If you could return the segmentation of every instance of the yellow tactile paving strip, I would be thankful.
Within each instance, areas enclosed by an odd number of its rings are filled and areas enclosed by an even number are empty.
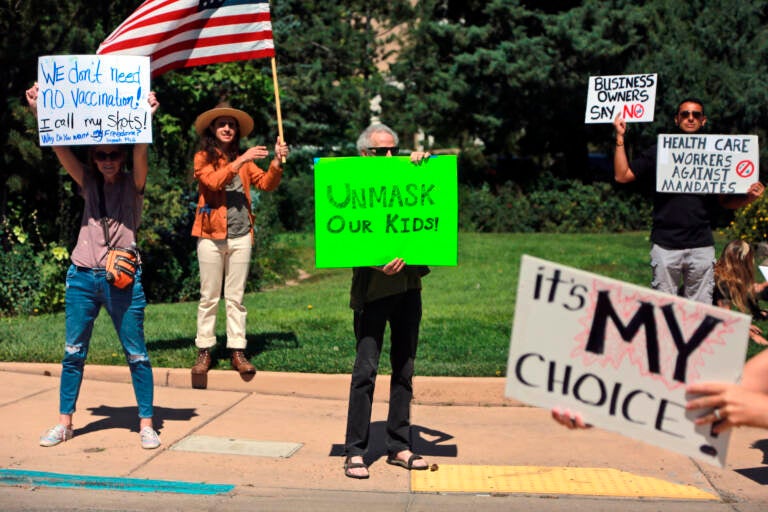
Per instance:
[[[609,468],[540,467],[528,466],[490,466],[440,465],[436,471],[411,471],[411,491],[419,492],[558,494],[642,498],[659,498],[701,500],[720,500],[717,496],[688,485],[673,484],[656,478],[645,477]]]

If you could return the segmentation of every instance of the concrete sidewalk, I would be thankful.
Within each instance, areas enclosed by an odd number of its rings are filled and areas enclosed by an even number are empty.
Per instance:
[[[230,485],[232,490],[213,496],[151,492],[98,491],[88,487],[60,490],[40,484],[0,485],[0,510],[141,510],[161,508],[172,510],[425,510],[440,507],[444,512],[481,506],[486,510],[600,510],[765,511],[768,507],[768,431],[740,428],[732,435],[728,468],[720,469],[604,430],[570,431],[553,423],[547,411],[503,399],[504,378],[416,378],[412,417],[414,450],[439,467],[436,471],[411,473],[385,463],[383,439],[388,377],[379,377],[373,415],[370,480],[351,480],[342,474],[342,455],[349,376],[259,372],[248,382],[232,371],[210,371],[206,389],[192,389],[189,369],[155,369],[155,420],[163,445],[156,451],[140,449],[135,404],[127,367],[88,366],[75,417],[75,438],[57,447],[38,447],[38,436],[57,421],[60,364],[0,363],[0,411],[5,427],[0,434],[0,468],[10,473],[41,472],[71,475]],[[626,473],[638,483],[648,479],[692,489],[711,499],[613,495],[610,487],[584,495],[534,491],[466,491],[460,481],[453,492],[423,490],[455,468],[485,470],[496,465],[510,471],[534,473],[590,469],[600,474],[611,469]]]

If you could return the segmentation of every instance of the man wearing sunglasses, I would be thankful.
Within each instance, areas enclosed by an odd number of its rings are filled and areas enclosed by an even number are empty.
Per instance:
[[[681,288],[684,297],[711,305],[714,287],[714,270],[715,252],[712,221],[721,208],[736,209],[754,201],[764,192],[764,186],[759,182],[753,184],[745,195],[730,195],[667,193],[654,192],[651,235],[652,248],[650,253],[653,276],[652,288],[675,296]],[[615,180],[619,183],[644,182],[655,189],[657,149],[655,144],[629,163],[624,144],[624,137],[627,129],[625,120],[619,114],[614,121],[616,136],[614,163]],[[674,119],[675,125],[682,134],[696,134],[707,124],[702,101],[695,98],[685,98],[678,106]]]
[[[425,470],[428,466],[425,460],[410,450],[410,406],[413,393],[412,382],[422,309],[421,296],[421,278],[430,271],[426,266],[410,266],[401,258],[395,258],[387,264],[377,267],[358,267],[353,269],[350,306],[354,311],[354,329],[356,340],[356,357],[351,380],[346,433],[344,472],[348,478],[363,479],[370,477],[364,458],[368,450],[374,388],[386,325],[389,321],[391,342],[390,359],[392,368],[389,407],[386,430],[387,463],[410,470]],[[373,123],[359,136],[356,146],[361,156],[393,157],[399,154],[397,134],[386,125]],[[410,157],[416,166],[429,157],[429,153],[413,152]]]

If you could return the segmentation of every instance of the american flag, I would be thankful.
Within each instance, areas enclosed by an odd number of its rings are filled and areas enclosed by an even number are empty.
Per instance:
[[[150,56],[152,76],[158,76],[172,69],[224,62],[270,57],[275,56],[268,0],[146,0],[104,40],[97,50],[97,54],[118,54]]]

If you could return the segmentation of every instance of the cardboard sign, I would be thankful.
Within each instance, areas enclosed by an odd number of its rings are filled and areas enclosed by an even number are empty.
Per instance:
[[[333,268],[383,265],[400,256],[410,265],[457,265],[458,237],[458,193],[456,156],[433,156],[419,165],[412,164],[408,157],[369,157],[319,158],[314,165],[316,267],[321,268]]]
[[[745,358],[751,318],[747,315],[669,295],[525,255],[522,259],[507,370],[505,395],[533,405],[547,408],[562,406],[581,413],[586,422],[722,467],[726,458],[729,434],[712,435],[710,426],[695,426],[693,419],[702,412],[686,412],[686,383],[709,380],[736,382],[740,377]]]
[[[653,122],[654,114],[657,79],[657,74],[641,74],[639,75],[597,76],[589,76],[588,94],[585,117],[585,124],[604,123],[612,123],[617,115],[621,115],[627,122]]]
[[[37,104],[40,146],[140,143],[152,143],[151,109],[147,100],[150,89],[150,57],[110,55],[62,55],[58,56],[41,56],[38,60],[38,80],[39,92]]]
[[[709,135],[687,134],[659,134],[657,142],[657,179],[656,188],[657,192],[708,194],[741,194],[746,193],[750,185],[759,180],[759,156],[758,137],[754,135]]]

